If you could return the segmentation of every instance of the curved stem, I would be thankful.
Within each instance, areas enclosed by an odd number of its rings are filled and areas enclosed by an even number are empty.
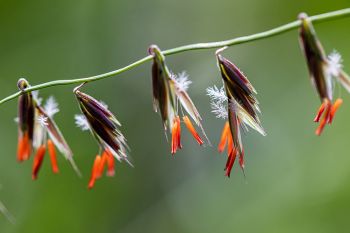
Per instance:
[[[299,27],[301,22],[297,20],[287,24],[262,32],[246,36],[238,37],[233,39],[222,41],[217,42],[201,43],[192,44],[178,47],[166,50],[162,52],[164,56],[171,55],[188,51],[195,50],[211,49],[240,44],[262,39],[267,38],[281,34],[290,31]],[[132,69],[145,63],[148,61],[152,60],[152,56],[149,55],[130,64],[122,68],[106,73],[98,75],[85,78],[81,78],[68,80],[57,80],[44,83],[36,85],[8,96],[0,101],[0,105],[6,102],[16,98],[22,94],[23,92],[27,92],[46,88],[54,86],[75,84],[80,83],[87,82],[91,82],[108,78]],[[326,13],[309,17],[311,21],[315,22],[319,22],[332,20],[337,18],[341,18],[350,16],[350,8],[340,10]]]

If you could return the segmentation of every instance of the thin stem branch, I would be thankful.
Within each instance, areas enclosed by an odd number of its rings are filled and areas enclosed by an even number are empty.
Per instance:
[[[178,47],[166,50],[162,52],[164,56],[171,55],[188,51],[197,50],[220,48],[220,47],[229,46],[245,43],[275,36],[292,30],[298,28],[301,24],[300,20],[297,20],[278,27],[262,32],[246,36],[238,37],[233,39],[222,41],[217,42],[201,43],[192,44]],[[152,56],[149,55],[134,62],[122,68],[106,73],[94,76],[83,78],[74,79],[66,80],[57,80],[44,83],[29,87],[24,91],[20,91],[0,100],[0,105],[11,100],[16,98],[24,92],[38,90],[54,86],[75,84],[80,83],[87,82],[91,82],[108,78],[132,69],[152,60]],[[312,16],[311,15],[310,20],[314,22],[320,22],[333,20],[338,18],[342,18],[350,16],[350,8],[340,10]]]

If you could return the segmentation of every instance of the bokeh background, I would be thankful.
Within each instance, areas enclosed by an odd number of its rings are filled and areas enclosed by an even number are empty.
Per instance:
[[[312,121],[320,102],[309,81],[306,66],[298,45],[297,30],[275,37],[232,47],[225,52],[225,56],[235,62],[245,73],[256,87],[263,114],[261,118],[269,136],[263,137],[252,131],[244,135],[246,155],[246,180],[236,165],[230,179],[224,177],[225,155],[218,154],[215,147],[199,147],[185,129],[183,139],[183,149],[172,157],[161,126],[160,117],[152,111],[150,72],[150,62],[113,78],[89,84],[83,90],[107,103],[123,125],[122,129],[129,143],[135,168],[118,163],[115,177],[98,180],[95,188],[89,192],[87,185],[91,167],[98,148],[91,136],[75,127],[73,117],[79,110],[72,92],[73,86],[62,86],[41,90],[41,97],[55,96],[60,104],[61,111],[56,120],[75,153],[75,158],[84,175],[83,179],[78,178],[63,157],[59,157],[60,175],[51,174],[49,160],[45,160],[37,182],[31,180],[31,162],[16,164],[17,127],[13,120],[16,116],[16,100],[0,106],[0,198],[17,220],[14,225],[0,215],[0,232],[22,233],[101,232],[105,233],[120,232],[184,233],[239,232],[348,232],[350,225],[350,166],[349,137],[350,97],[345,90],[337,86],[334,92],[344,98],[344,103],[331,127],[327,127],[321,138],[314,135],[316,126]],[[117,69],[146,55],[147,47],[154,42],[164,49],[191,43],[222,40],[263,31],[296,19],[299,12],[304,11],[311,15],[349,7],[349,0],[315,1],[296,0],[292,1],[260,0],[175,1],[161,0],[136,1],[128,0],[113,0],[8,1],[2,0],[0,4],[0,92],[2,98],[16,91],[18,77],[25,77],[33,84],[59,79],[85,77]],[[189,92],[204,118],[204,126],[213,144],[217,144],[224,122],[212,115],[205,87],[221,84],[213,50],[189,52],[167,57],[168,66],[175,72],[186,70],[193,82]],[[350,71],[349,18],[314,25],[327,52],[337,49],[343,55],[345,70]]]

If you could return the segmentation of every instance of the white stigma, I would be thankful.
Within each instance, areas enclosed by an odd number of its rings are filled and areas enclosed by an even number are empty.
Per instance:
[[[58,104],[53,96],[50,96],[47,100],[45,104],[44,108],[46,112],[49,117],[53,117],[55,114],[59,112]]]
[[[177,86],[180,90],[187,91],[189,87],[189,86],[192,82],[188,79],[188,74],[184,71],[178,74],[179,75],[174,75],[173,73],[172,78],[172,79],[176,81],[177,85]]]
[[[38,123],[43,127],[49,126],[48,125],[48,118],[42,115],[40,115],[37,119]]]
[[[208,87],[206,90],[207,94],[210,98],[212,102],[223,102],[227,101],[227,97],[223,85],[220,89],[218,88],[214,85],[213,87]]]
[[[333,51],[330,55],[329,53],[328,59],[329,69],[330,74],[334,76],[338,76],[343,66],[342,63],[343,61],[341,56],[337,51]]]
[[[76,114],[74,118],[75,118],[75,122],[76,126],[82,130],[82,131],[86,131],[90,129],[90,126],[85,116],[81,114]]]
[[[212,113],[214,113],[215,114],[217,118],[226,119],[227,119],[228,115],[227,107],[224,104],[224,102],[211,102]]]
[[[218,88],[214,85],[213,87],[209,87],[206,89],[207,93],[211,100],[211,105],[212,111],[216,116],[218,118],[226,119],[228,115],[227,107],[226,105],[227,97],[225,92],[224,87]]]

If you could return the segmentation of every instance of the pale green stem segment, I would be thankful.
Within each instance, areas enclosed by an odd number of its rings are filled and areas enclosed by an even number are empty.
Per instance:
[[[222,41],[217,42],[201,43],[192,44],[178,47],[173,49],[165,50],[161,53],[165,56],[184,52],[194,50],[211,49],[240,44],[262,39],[267,38],[274,36],[296,29],[300,26],[301,22],[300,20],[296,20],[287,24],[262,32],[246,36],[238,37],[233,39]],[[122,68],[106,73],[98,75],[85,78],[81,78],[68,80],[57,80],[44,83],[36,85],[8,96],[0,101],[0,105],[6,102],[16,98],[22,94],[20,93],[43,89],[49,87],[63,85],[78,84],[86,82],[91,82],[108,78],[132,69],[151,60],[153,56],[149,55],[126,66]],[[315,23],[318,22],[333,20],[338,18],[342,18],[350,16],[350,8],[340,10],[326,13],[309,17],[309,19]]]

